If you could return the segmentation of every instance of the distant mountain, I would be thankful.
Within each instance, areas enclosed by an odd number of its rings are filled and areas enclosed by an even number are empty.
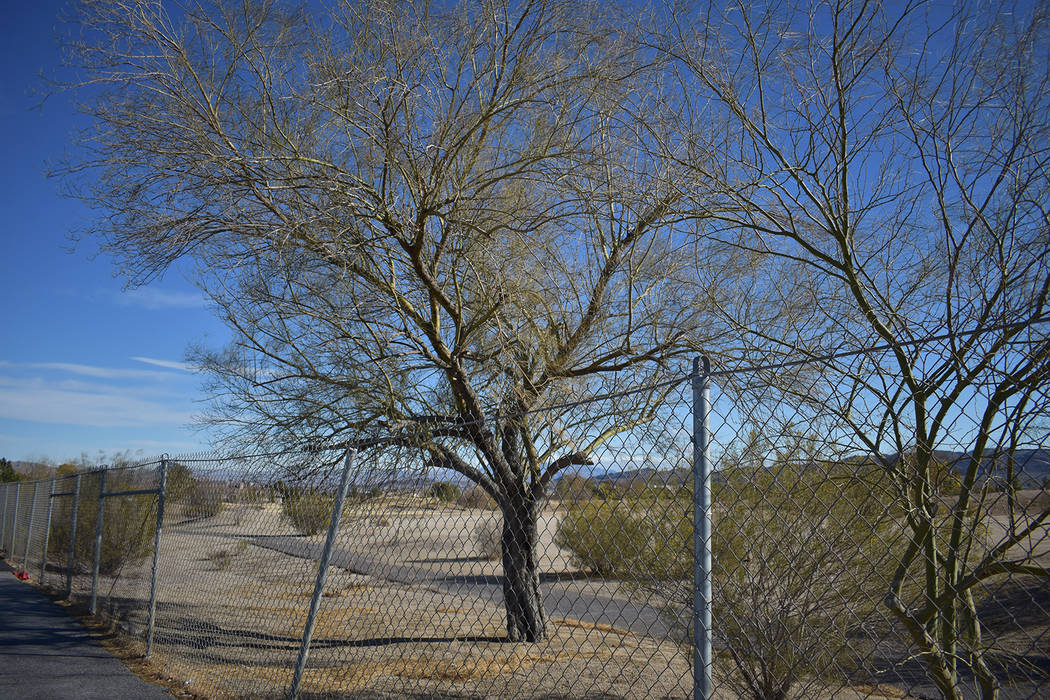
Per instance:
[[[691,483],[693,473],[687,468],[680,468],[660,470],[655,467],[646,467],[630,469],[618,469],[612,464],[605,473],[592,474],[588,478],[597,483],[607,483],[620,487],[644,484],[666,487],[680,487]],[[1013,454],[1013,469],[1021,487],[1026,488],[1041,487],[1050,480],[1050,449],[1038,448],[1034,449],[1018,449]],[[1003,454],[984,459],[979,470],[979,480],[993,478],[1005,481],[1009,472],[1010,456]],[[951,466],[961,473],[969,468],[970,454],[966,452],[936,451],[935,458]],[[893,465],[899,458],[899,454],[887,455],[887,460]],[[720,480],[717,470],[711,477],[717,484]],[[858,463],[864,462],[863,458],[857,458]]]
[[[51,466],[43,463],[27,461],[11,461],[13,470],[22,475],[28,479],[37,478],[45,478],[50,475],[52,468]]]
[[[982,480],[993,478],[1005,481],[1010,471],[1012,458],[1012,470],[1022,488],[1042,487],[1050,478],[1050,449],[1041,448],[1017,449],[1011,454],[994,454],[994,450],[987,450],[991,455],[982,459],[978,471],[978,478]],[[971,455],[967,452],[949,451],[934,451],[934,457],[957,470],[961,475],[970,468]],[[899,455],[889,455],[888,459],[892,463],[899,459]]]
[[[677,468],[669,470],[660,470],[653,467],[646,467],[616,471],[614,466],[604,473],[593,474],[588,478],[597,483],[608,483],[619,487],[646,484],[651,486],[672,487],[679,487],[692,481],[692,473],[690,469],[682,468]]]

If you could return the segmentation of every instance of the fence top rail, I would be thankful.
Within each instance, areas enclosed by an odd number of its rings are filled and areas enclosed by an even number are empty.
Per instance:
[[[148,495],[159,494],[162,488],[158,487],[147,489],[128,490],[112,492],[107,492],[100,494],[100,498],[105,498],[121,496]]]

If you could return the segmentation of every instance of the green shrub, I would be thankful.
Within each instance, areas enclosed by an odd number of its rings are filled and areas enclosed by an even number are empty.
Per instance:
[[[222,490],[217,484],[202,482],[195,482],[190,489],[185,499],[183,510],[184,515],[189,518],[207,518],[216,516],[224,509],[225,505]]]
[[[732,662],[720,666],[723,682],[739,695],[757,700],[783,699],[802,677],[819,675],[830,668],[847,668],[862,663],[864,652],[854,632],[874,612],[892,570],[892,507],[885,491],[880,492],[869,476],[847,468],[784,467],[764,469],[725,469],[713,491],[713,615]],[[692,614],[693,538],[691,494],[684,490],[673,498],[652,490],[640,490],[616,499],[571,503],[565,511],[554,541],[572,552],[579,565],[623,582],[627,587],[666,602],[665,615],[689,639]]]
[[[691,563],[682,556],[683,551],[691,552],[691,504],[687,511],[681,502],[663,502],[653,499],[608,500],[593,499],[574,503],[568,507],[556,531],[555,542],[561,547],[571,551],[577,564],[583,568],[605,576],[636,580],[642,576],[654,576],[661,579],[676,579],[691,573]]]
[[[443,502],[450,503],[456,502],[459,498],[461,494],[461,488],[456,484],[449,482],[436,482],[427,489],[427,495]]]
[[[594,480],[575,473],[569,473],[561,477],[556,484],[553,495],[557,500],[572,501],[577,501],[590,498],[598,494],[599,490],[598,484]]]
[[[166,503],[183,503],[198,483],[189,467],[177,462],[168,464],[166,471]]]
[[[105,500],[99,570],[102,575],[114,575],[127,565],[138,565],[152,555],[156,523],[156,495],[136,495],[111,497]],[[77,527],[74,551],[74,569],[79,572],[89,571],[93,561],[96,532],[99,480],[96,474],[86,474],[81,477],[80,497],[77,513]],[[55,499],[48,545],[49,555],[64,564],[67,560],[70,542],[72,519],[72,498]],[[134,484],[126,473],[112,472],[107,475],[106,492],[143,488],[141,484]]]
[[[282,503],[282,510],[283,514],[300,534],[311,536],[318,534],[328,528],[331,521],[334,500],[332,496],[316,491],[309,490],[301,491],[296,490],[288,492]]]

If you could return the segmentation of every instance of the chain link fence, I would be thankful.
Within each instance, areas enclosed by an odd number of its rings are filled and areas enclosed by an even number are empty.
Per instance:
[[[188,455],[0,488],[0,541],[13,565],[117,621],[142,642],[158,668],[201,695],[220,697],[595,697],[828,698],[1038,698],[1050,693],[1050,451],[1047,447],[1047,396],[1034,386],[1001,396],[1012,367],[1029,359],[1022,352],[965,385],[916,384],[891,369],[901,347],[743,371],[697,366],[692,376],[525,413],[456,421],[433,417],[390,424],[331,448],[250,456]],[[959,353],[954,340],[922,350],[933,374],[938,356]]]

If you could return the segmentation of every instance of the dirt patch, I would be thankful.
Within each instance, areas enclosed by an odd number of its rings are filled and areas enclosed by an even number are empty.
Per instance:
[[[328,574],[302,687],[305,696],[406,697],[689,697],[692,693],[691,650],[635,624],[639,603],[614,581],[581,576],[570,555],[553,544],[560,513],[551,509],[544,513],[539,546],[543,586],[549,586],[550,638],[538,644],[506,643],[498,562],[479,558],[474,533],[477,524],[499,518],[498,513],[417,502],[403,498],[349,507],[335,547],[347,555]],[[161,550],[154,659],[141,666],[141,676],[188,697],[283,697],[290,683],[316,575],[323,536],[299,537],[272,503],[262,508],[230,506],[216,517],[166,523]],[[123,570],[120,580],[102,582],[106,602],[132,633],[122,657],[133,663],[143,652],[132,643],[144,629],[149,567]],[[859,675],[836,686],[830,679],[812,680],[799,696],[850,700],[863,697],[908,698],[907,693],[891,684],[900,676]],[[1050,606],[1031,590],[1003,590],[988,616],[992,630],[1000,616],[1007,627],[1022,609],[1033,615],[1027,637],[1010,641],[1019,648],[1034,637],[1045,640],[1045,618],[1031,600]],[[85,593],[90,583],[81,575],[74,583],[75,592]],[[573,604],[554,612],[556,597]],[[659,607],[659,600],[647,599],[649,614]],[[217,567],[214,552],[230,552]],[[733,700],[721,685],[715,697]],[[893,660],[906,651],[893,649]]]

